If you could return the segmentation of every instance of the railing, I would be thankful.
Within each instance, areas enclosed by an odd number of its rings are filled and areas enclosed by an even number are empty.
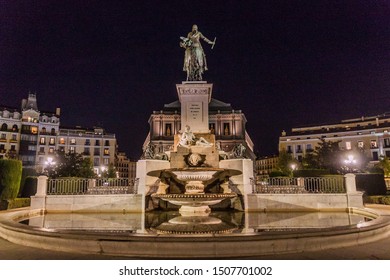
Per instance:
[[[346,188],[344,182],[344,178],[341,176],[332,176],[328,177],[309,177],[303,178],[304,180],[304,185],[306,190],[311,193],[346,193]]]
[[[137,194],[138,190],[138,179],[133,180],[125,179],[99,179],[77,178],[59,178],[55,179],[49,179],[47,183],[47,195],[93,195],[120,194]]]
[[[95,185],[88,188],[88,194],[100,195],[103,194],[137,194],[138,188],[138,179],[136,179],[130,180],[125,178],[105,179],[100,178],[95,180]]]
[[[83,178],[59,178],[57,179],[49,179],[48,181],[47,192],[48,195],[77,195],[84,194],[87,192],[89,183],[89,179]]]
[[[262,177],[255,180],[251,180],[253,193],[277,193],[281,194],[302,193],[345,193],[346,191],[344,180],[343,176],[330,176],[328,177],[304,177],[300,178],[278,177]]]

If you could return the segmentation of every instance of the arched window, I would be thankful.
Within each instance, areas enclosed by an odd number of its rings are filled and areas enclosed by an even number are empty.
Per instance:
[[[55,128],[52,128],[51,131],[51,135],[55,135],[56,133]]]
[[[42,134],[46,133],[46,128],[44,126],[41,130],[41,133],[44,133]]]
[[[3,123],[1,127],[1,131],[7,131],[8,129],[8,125],[5,123]]]
[[[17,132],[18,130],[18,126],[17,125],[13,125],[12,130],[12,131]]]

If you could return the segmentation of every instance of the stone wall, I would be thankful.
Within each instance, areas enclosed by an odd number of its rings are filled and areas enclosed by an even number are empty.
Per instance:
[[[114,195],[61,195],[31,196],[31,209],[44,209],[49,212],[61,211],[70,212],[142,212],[143,208],[143,196],[139,194],[126,194]]]
[[[247,194],[248,200],[246,211],[279,211],[283,210],[300,211],[327,210],[339,210],[351,207],[363,208],[362,195],[360,191],[355,193],[333,194]]]

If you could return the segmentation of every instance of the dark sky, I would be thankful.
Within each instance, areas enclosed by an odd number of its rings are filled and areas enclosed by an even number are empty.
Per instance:
[[[183,1],[30,1],[0,0],[0,104],[19,108],[21,99],[26,98],[29,91],[37,92],[39,110],[53,112],[57,106],[62,109],[61,126],[102,126],[117,136],[119,148],[136,160],[141,154],[141,147],[149,129],[147,121],[153,110],[160,110],[163,105],[177,99],[175,85],[186,78],[182,68],[184,50],[179,47],[179,36],[186,36],[195,22],[205,36],[212,40],[217,37],[215,48],[211,50],[209,45],[203,44],[208,60],[209,71],[203,77],[214,84],[213,97],[233,105],[233,109],[242,109],[248,120],[247,129],[255,144],[255,151],[262,155],[276,153],[280,132],[298,126],[334,122],[347,118],[380,114],[389,111],[390,77],[390,1],[275,1]]]

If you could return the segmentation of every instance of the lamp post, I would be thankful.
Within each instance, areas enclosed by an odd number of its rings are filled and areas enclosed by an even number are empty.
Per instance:
[[[291,176],[293,177],[295,175],[293,174],[297,167],[297,164],[293,163],[290,165],[291,169]]]
[[[50,177],[51,177],[53,169],[53,167],[54,167],[56,163],[53,159],[52,157],[48,157],[44,163],[45,167],[46,174]]]
[[[344,162],[346,167],[346,172],[351,172],[355,169],[352,167],[356,166],[357,162],[357,160],[353,158],[355,157],[352,155],[348,155],[346,160],[345,158]]]

